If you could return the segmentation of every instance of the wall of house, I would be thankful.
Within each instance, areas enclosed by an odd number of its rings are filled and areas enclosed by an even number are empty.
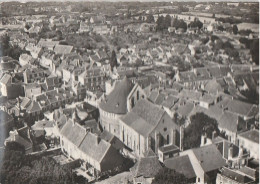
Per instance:
[[[102,160],[100,164],[101,168],[100,172],[111,170],[116,168],[117,167],[122,165],[124,160],[123,159],[123,158],[111,145],[105,156]]]
[[[122,115],[111,113],[104,111],[101,109],[100,110],[100,123],[103,129],[106,130],[114,135],[120,139],[120,135],[119,118],[124,115]]]
[[[205,183],[204,178],[205,173],[204,172],[199,162],[194,154],[192,150],[187,150],[183,152],[180,152],[180,156],[188,155],[194,171],[196,175],[196,183],[199,184],[203,184]]]
[[[151,133],[150,135],[155,142],[155,150],[154,150],[157,154],[157,149],[162,146],[167,145],[171,145],[173,144],[179,146],[180,142],[179,141],[179,135],[180,137],[179,131],[179,127],[175,124],[167,113],[164,113],[164,114],[156,127]],[[156,137],[156,133],[160,135],[160,139],[159,141]]]
[[[62,70],[63,76],[63,80],[67,82],[71,79],[71,75],[70,71],[64,69]]]
[[[259,144],[255,142],[249,140],[240,136],[238,136],[239,144],[239,146],[243,146],[243,148],[244,148],[248,151],[250,152],[250,157],[252,157],[258,160],[259,160]]]
[[[137,102],[138,100],[144,98],[142,99],[146,98],[146,94],[145,93],[140,86],[136,84],[132,90],[129,94],[127,98],[127,108],[129,113],[131,110]]]

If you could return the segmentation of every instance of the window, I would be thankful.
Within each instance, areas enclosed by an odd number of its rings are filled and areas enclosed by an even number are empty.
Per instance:
[[[200,182],[200,178],[198,178],[198,182]]]
[[[131,102],[131,106],[133,109],[134,105],[134,97],[132,97]]]
[[[164,131],[167,131],[167,128],[165,126]]]
[[[169,144],[169,135],[167,135],[167,144]]]
[[[137,100],[139,100],[139,91],[137,91]]]

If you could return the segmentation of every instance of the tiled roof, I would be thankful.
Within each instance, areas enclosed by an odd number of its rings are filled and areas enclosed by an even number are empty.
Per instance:
[[[73,46],[67,45],[56,45],[54,49],[54,52],[57,54],[67,54],[71,53],[71,52],[73,48]]]
[[[170,109],[178,100],[179,99],[171,95],[170,94],[167,98],[167,99],[164,100],[161,105]]]
[[[81,126],[78,123],[74,122],[70,119],[66,122],[66,123],[61,130],[61,134],[74,144],[74,145],[79,146],[86,135],[86,130]]]
[[[248,115],[250,111],[253,106],[253,104],[246,103],[241,101],[235,100],[231,100],[227,105],[228,110],[232,112],[236,113],[243,116],[247,116]]]
[[[11,75],[7,74],[5,74],[1,79],[0,81],[1,83],[7,85],[5,84],[11,83],[12,78]]]
[[[238,123],[239,117],[237,115],[227,111],[224,111],[224,112],[218,122],[218,126],[222,129],[226,129],[232,132],[237,132],[238,130]]]
[[[165,166],[170,169],[174,170],[179,173],[184,175],[186,177],[190,179],[196,177],[196,175],[193,168],[191,164],[191,162],[188,155],[183,155],[185,156],[181,156],[173,158],[168,159],[164,161]]]
[[[225,165],[226,165],[226,163],[221,154],[215,145],[211,144],[211,145],[204,146],[199,148],[191,149],[198,160],[204,172],[208,172],[219,169]]]
[[[100,108],[108,112],[118,114],[126,114],[127,112],[127,98],[132,89],[134,85],[133,84],[130,80],[125,77],[123,80],[116,84],[116,85],[112,92],[106,97],[105,101],[102,101],[100,105]]]
[[[156,105],[152,103],[147,100],[143,99],[140,99],[136,104],[132,110],[132,112],[136,113],[136,114],[150,124],[154,126],[157,125],[157,124],[165,112],[165,111]]]
[[[242,133],[238,135],[240,136],[254,142],[259,144],[259,131],[255,129],[254,130],[250,130]]]
[[[0,110],[0,124],[4,124],[11,121],[12,119],[13,121],[13,117],[8,114],[7,112]]]
[[[225,167],[221,170],[221,175],[231,179],[232,180],[238,183],[246,183],[253,182],[253,180],[252,180],[246,176],[237,172],[234,170],[229,169]]]
[[[110,147],[111,147],[111,144],[102,139],[96,135],[90,132],[88,132],[86,136],[78,148],[82,151],[87,155],[100,163]]]
[[[30,113],[37,112],[41,111],[41,108],[38,102],[34,101],[32,101],[30,105],[27,107],[26,112]]]
[[[145,153],[146,157],[141,157],[134,166],[131,170],[132,170],[134,177],[138,177],[142,176],[146,178],[153,178],[159,171],[162,167],[159,161],[157,156],[150,153]],[[148,151],[150,151],[149,149]]]

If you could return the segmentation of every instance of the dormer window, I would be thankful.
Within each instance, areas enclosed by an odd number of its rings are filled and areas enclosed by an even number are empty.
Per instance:
[[[119,103],[117,103],[116,106],[117,108],[119,105]]]

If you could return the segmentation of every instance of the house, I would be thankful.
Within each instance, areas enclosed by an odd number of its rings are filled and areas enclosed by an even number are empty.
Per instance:
[[[23,65],[29,64],[30,65],[34,63],[35,59],[31,56],[27,54],[22,54],[21,56],[20,54],[19,61],[20,65],[25,66]]]
[[[146,98],[146,95],[142,89],[138,84],[133,84],[127,77],[123,77],[125,78],[116,84],[114,88],[109,94],[109,95],[104,98],[99,105],[100,117],[100,123],[103,129],[106,130],[119,138],[120,136],[119,118],[126,114],[128,112],[132,109],[139,99]]]
[[[96,16],[92,16],[89,21],[91,22],[89,23],[96,24],[101,23],[105,23],[105,17],[98,15]]]
[[[180,145],[179,136],[179,127],[175,124],[167,113],[162,109],[158,106],[152,103],[145,99],[140,99],[133,108],[132,110],[122,117],[121,117],[119,122],[120,126],[120,139],[126,146],[132,150],[135,155],[139,156],[143,156],[148,149],[152,149],[157,155],[159,148],[170,145]]]
[[[50,121],[42,120],[43,121],[39,121],[35,122],[35,123],[31,128],[33,132],[42,131],[46,132],[45,133],[46,138],[47,137],[56,136],[58,135],[58,130],[56,125],[54,121]]]
[[[45,73],[43,69],[39,68],[30,68],[26,69],[23,73],[24,81],[24,83],[33,83],[39,81],[43,82],[44,81]]]
[[[105,81],[105,73],[99,68],[91,68],[93,69],[86,70],[81,73],[78,77],[78,81],[82,84],[81,85],[87,86],[85,87],[89,90],[95,91],[95,89],[97,89],[105,85],[104,83]]]
[[[168,168],[172,169],[176,169],[176,171],[181,173],[185,175],[188,179],[195,183],[202,184],[207,183],[211,183],[216,181],[216,177],[219,169],[220,169],[227,164],[226,163],[221,154],[215,145],[211,144],[212,145],[201,146],[203,147],[191,149],[181,152],[179,157],[176,157],[165,160],[164,163]]]
[[[73,48],[73,46],[67,45],[60,45],[56,44],[54,48],[54,52],[57,54],[63,55],[70,54],[72,52]]]
[[[110,31],[109,27],[106,25],[95,25],[93,28],[93,32],[98,33],[96,34],[104,35],[109,33]]]
[[[4,140],[7,136],[10,130],[13,128],[14,124],[14,118],[6,112],[2,110],[0,110],[0,127],[2,131],[2,135],[0,139],[0,143],[2,147],[3,146]]]
[[[155,176],[162,168],[157,156],[150,148],[145,154],[144,157],[140,157],[133,167],[130,170],[133,175],[133,182],[134,184],[138,184],[142,183],[143,184],[151,184]]]
[[[187,178],[189,182],[194,183],[196,182],[196,174],[193,167],[190,159],[188,155],[183,155],[185,156],[179,156],[164,160],[164,164],[166,168],[174,170],[181,174],[182,174]]]
[[[218,122],[218,126],[220,130],[225,132],[226,136],[228,136],[228,140],[233,143],[236,144],[237,142],[237,134],[240,132],[246,131],[248,129],[248,125],[247,124],[242,118],[237,115],[227,111],[224,111]]]
[[[30,137],[30,131],[28,126],[21,128],[17,130],[11,131],[9,133],[9,137],[5,139],[5,146],[12,142],[14,142],[20,145],[24,148],[26,154],[28,154],[32,152],[33,150],[33,145],[32,141]]]
[[[40,39],[40,40],[37,45],[38,47],[42,48],[46,48],[48,50],[53,50],[55,46],[59,44],[59,41],[53,41],[50,39]]]
[[[2,96],[6,96],[9,100],[10,99],[16,98],[23,95],[24,91],[22,85],[22,83],[18,82],[16,83],[12,83],[12,79],[11,75],[7,74],[3,74],[5,75],[0,79],[1,90],[1,94]]]
[[[217,184],[229,183],[236,184],[251,184],[255,183],[255,181],[243,173],[238,170],[234,170],[226,167],[224,167],[219,171],[221,172],[217,174],[216,183]]]
[[[115,148],[108,142],[101,138],[97,135],[84,128],[80,125],[76,123],[69,119],[60,131],[60,138],[61,148],[64,153],[71,158],[76,159],[80,159],[84,161],[84,167],[88,170],[95,176],[100,176],[103,172],[107,171],[112,170],[119,166],[123,164],[123,158]]]
[[[252,157],[258,160],[259,160],[259,130],[253,129],[254,130],[249,130],[245,132],[240,133],[237,137],[239,146],[243,146],[243,148],[244,148],[250,153],[250,157]]]

